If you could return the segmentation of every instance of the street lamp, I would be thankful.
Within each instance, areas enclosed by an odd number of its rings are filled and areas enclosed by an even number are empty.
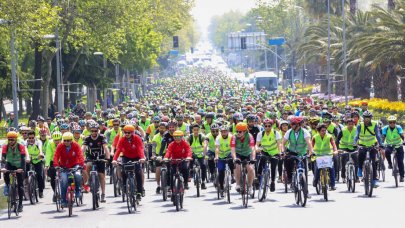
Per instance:
[[[346,57],[346,53],[347,49],[346,42],[346,28],[345,21],[346,23],[345,14],[345,0],[342,0],[342,17],[343,25],[342,23],[343,37],[343,75],[345,83],[344,87],[345,93],[345,104],[348,105],[348,84],[347,76]]]
[[[13,27],[11,30],[10,48],[11,56],[11,64],[12,84],[12,88],[13,106],[13,110],[15,118],[13,122],[15,128],[18,128],[18,110],[17,103],[18,105],[17,86],[16,68],[15,51],[15,45],[14,47],[15,41],[15,31]],[[0,19],[0,25],[4,24],[8,25],[12,25],[10,21],[4,19]]]
[[[327,55],[327,78],[328,86],[327,84],[328,94],[329,99],[331,96],[331,86],[330,73],[331,69],[330,62],[330,35],[331,31],[330,24],[330,0],[327,1],[327,5],[328,23],[328,38]]]

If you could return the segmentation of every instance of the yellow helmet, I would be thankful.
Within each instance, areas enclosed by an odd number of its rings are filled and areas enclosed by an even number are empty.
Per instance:
[[[177,130],[173,133],[173,137],[180,137],[184,136],[184,133],[182,131],[178,130]]]
[[[65,132],[62,137],[63,140],[73,140],[73,134],[70,132]]]
[[[388,122],[396,122],[397,120],[396,116],[390,115],[392,116],[390,116],[387,118]]]

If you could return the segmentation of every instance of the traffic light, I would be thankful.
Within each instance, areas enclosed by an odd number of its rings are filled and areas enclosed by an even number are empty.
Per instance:
[[[243,50],[247,49],[246,41],[246,37],[241,37],[241,49]]]
[[[178,48],[179,46],[179,41],[178,36],[173,36],[173,48]]]
[[[308,77],[308,69],[306,68],[304,68],[304,77]]]

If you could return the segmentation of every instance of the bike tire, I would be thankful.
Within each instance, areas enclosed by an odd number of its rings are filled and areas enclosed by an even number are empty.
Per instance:
[[[113,187],[114,197],[117,197],[118,195],[118,188],[117,183],[116,172],[116,168],[113,168],[113,170],[112,174],[110,178],[112,181]]]
[[[395,187],[398,187],[398,167],[397,158],[398,157],[394,156],[393,161],[393,174],[395,182]]]
[[[382,181],[385,182],[385,170],[384,161],[382,157],[383,156],[380,156],[380,160],[379,164],[381,172]]]
[[[351,174],[350,173],[351,178],[350,183],[351,181],[351,192],[354,193],[356,188],[356,183],[357,175],[355,171],[355,167],[356,166],[352,165],[350,170]]]
[[[324,199],[326,201],[328,201],[328,173],[327,173],[328,171],[324,169],[322,169],[321,172],[321,176],[322,176],[321,178],[323,179],[322,188]]]
[[[35,204],[35,190],[34,177],[33,175],[29,175],[28,180],[28,193],[30,204],[33,205]]]
[[[14,194],[14,186],[13,188],[10,184],[9,191],[9,193],[7,201],[8,205],[8,219],[10,219],[14,204],[16,203],[13,198]]]
[[[147,179],[150,179],[150,161],[149,160],[144,164],[146,165]]]
[[[283,177],[282,177],[284,185],[284,192],[287,193],[288,191],[288,176],[286,172],[286,170],[284,170],[283,173]]]
[[[244,172],[242,172],[242,181],[241,185],[242,189],[241,188],[242,194],[243,205],[246,209],[248,205],[249,194],[248,196],[248,194],[249,190],[247,182],[247,174]]]
[[[300,204],[303,207],[307,206],[306,205],[307,200],[308,196],[308,188],[306,180],[307,179],[303,176],[300,177],[300,181],[299,183],[301,186]]]
[[[96,181],[95,177],[96,178],[94,174],[93,173],[90,177],[90,185],[92,197],[92,206],[93,210],[96,210],[97,208],[97,190]]]
[[[267,194],[268,184],[270,176],[270,174],[269,170],[265,170],[262,175],[262,179],[260,184],[259,186],[258,197],[260,202],[264,201],[266,198]]]
[[[179,204],[181,210],[183,208],[184,194],[184,190],[182,181],[179,178],[177,185],[179,197]]]
[[[135,199],[133,182],[131,177],[127,177],[126,184],[127,191],[126,192],[127,197],[126,198],[128,211],[130,214],[134,212],[135,203]]]
[[[34,186],[35,200],[37,204],[39,201],[39,194],[38,183],[36,179],[35,179],[34,183],[35,187]]]
[[[298,206],[300,203],[301,191],[298,181],[294,180],[298,178],[296,176],[295,178],[293,177],[294,194],[295,202]]]
[[[166,178],[167,172],[164,168],[162,171],[161,169],[161,185],[162,193],[163,201],[166,201],[167,199],[167,195],[168,197],[167,192],[168,194],[167,189],[167,182]]]
[[[195,179],[194,182],[195,180],[196,191],[197,197],[200,197],[200,182],[201,184],[200,175],[200,171],[199,169],[195,169],[194,172]]]
[[[370,162],[368,161],[366,161],[365,164],[365,172],[364,176],[365,182],[364,180],[365,186],[365,192],[368,197],[371,197],[373,192],[373,187],[374,189],[372,178],[372,167]]]
[[[221,198],[220,195],[221,189],[220,189],[218,176],[215,177],[214,185],[217,191],[217,199],[219,200]]]
[[[230,203],[231,203],[230,192],[231,184],[230,186],[231,180],[230,181],[231,176],[230,172],[228,169],[225,174],[225,179],[224,186],[225,184],[224,188],[226,192],[227,198],[227,202]]]
[[[56,202],[55,202],[57,210],[59,212],[60,212],[62,208],[61,207],[61,191],[59,181],[55,181],[55,193],[54,191]]]
[[[68,213],[69,217],[71,217],[73,213],[73,201],[74,193],[73,191],[75,190],[71,190],[69,186],[68,193]]]
[[[351,168],[353,168],[349,165],[346,165],[345,177],[347,189],[348,192],[351,192],[352,188],[352,184],[351,179],[353,179],[351,175]]]
[[[18,208],[20,203],[19,202],[18,188],[16,184],[14,187],[13,201],[14,203],[14,212],[17,217],[19,214]]]

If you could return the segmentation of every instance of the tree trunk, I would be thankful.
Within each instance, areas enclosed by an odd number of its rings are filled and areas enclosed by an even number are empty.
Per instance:
[[[48,58],[47,61],[47,74],[43,84],[43,90],[42,88],[43,96],[43,104],[42,106],[45,119],[47,117],[48,117],[49,99],[50,95],[49,94],[49,88],[52,75],[52,59],[54,58]]]
[[[32,113],[32,104],[30,96],[29,98],[27,98],[25,99],[26,107],[26,114],[29,115]]]
[[[371,72],[359,66],[357,68],[357,72],[356,77],[350,77],[354,79],[352,79],[352,89],[351,94],[356,98],[364,99],[368,99],[370,98],[371,78]]]
[[[18,106],[19,106],[18,112],[19,116],[22,116],[23,110],[24,112],[23,105],[23,99],[18,99],[18,104],[19,102]]]
[[[357,6],[357,0],[350,0],[350,12],[352,15],[356,14]]]
[[[32,119],[36,119],[40,113],[40,96],[41,82],[42,81],[38,80],[34,82],[34,89],[38,91],[33,91],[33,100],[32,104],[33,108],[33,111],[29,119],[32,120]],[[42,75],[42,54],[39,50],[39,44],[35,44],[35,60],[34,73],[35,79],[41,79]]]

